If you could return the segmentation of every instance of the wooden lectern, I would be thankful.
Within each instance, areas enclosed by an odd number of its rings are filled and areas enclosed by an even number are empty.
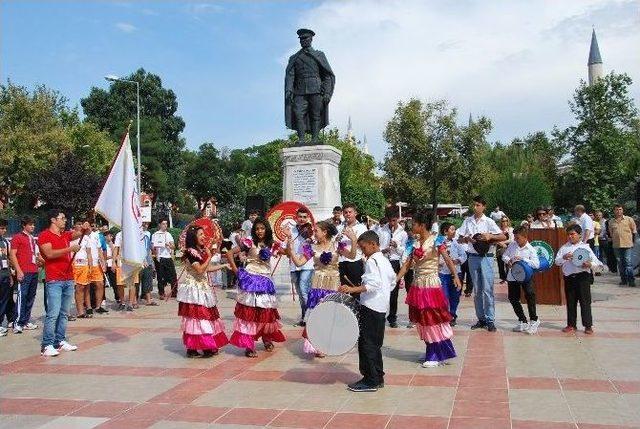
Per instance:
[[[550,261],[552,267],[548,270],[544,272],[536,272],[533,276],[533,284],[536,294],[536,300],[537,304],[543,304],[564,305],[566,302],[564,291],[564,283],[561,268],[555,265],[555,260]],[[564,228],[557,228],[553,229],[529,229],[528,234],[529,241],[538,240],[545,241],[551,246],[554,251],[554,259],[559,248],[567,242],[567,235]]]

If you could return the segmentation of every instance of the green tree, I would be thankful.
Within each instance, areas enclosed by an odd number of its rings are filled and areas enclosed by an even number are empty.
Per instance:
[[[19,211],[30,211],[38,202],[38,197],[26,187],[35,178],[46,173],[63,158],[74,157],[81,160],[80,165],[90,171],[100,179],[105,175],[117,148],[116,142],[110,140],[108,135],[98,130],[94,125],[80,121],[77,111],[68,108],[66,99],[57,92],[44,86],[38,86],[32,92],[22,86],[18,86],[10,82],[0,87],[0,200],[8,202]]]
[[[384,135],[389,147],[382,166],[385,173],[385,190],[390,199],[397,201],[402,200],[418,206],[440,202],[453,202],[457,200],[460,183],[451,173],[464,164],[460,157],[459,150],[467,142],[470,151],[474,152],[476,141],[463,142],[461,129],[456,123],[456,110],[449,107],[445,100],[425,103],[415,98],[405,103],[400,101],[392,119],[388,122]]]
[[[588,85],[583,81],[577,89],[569,106],[576,119],[577,124],[561,131],[555,130],[555,137],[570,150],[571,161],[566,181],[572,185],[578,200],[584,202],[591,208],[609,209],[637,174],[636,164],[640,147],[637,130],[633,128],[637,121],[638,112],[628,92],[633,80],[625,74],[611,73],[596,81],[593,85]]]
[[[163,87],[160,77],[141,68],[125,78],[140,83],[141,136],[142,188],[153,195],[154,202],[159,199],[180,205],[182,201],[181,189],[183,185],[184,171],[185,166],[182,162],[182,152],[186,142],[180,136],[185,126],[183,119],[176,114],[178,106],[177,97],[173,91]],[[111,84],[108,90],[93,87],[87,97],[81,100],[81,105],[88,121],[96,124],[99,129],[108,132],[114,140],[120,140],[128,124],[132,121],[131,133],[132,141],[135,145],[136,127],[136,85],[126,82],[116,81]]]
[[[550,185],[539,172],[523,173],[517,173],[505,171],[495,180],[488,184],[482,192],[490,208],[497,205],[513,219],[524,219],[528,213],[532,213],[535,207],[549,205],[552,200],[552,193]]]
[[[198,209],[202,210],[207,202],[214,196],[220,206],[224,206],[228,205],[235,200],[239,187],[232,170],[230,160],[228,156],[224,156],[212,143],[204,143],[199,148],[197,152],[185,151],[183,155],[186,168],[185,180],[184,181],[185,187],[197,201]]]

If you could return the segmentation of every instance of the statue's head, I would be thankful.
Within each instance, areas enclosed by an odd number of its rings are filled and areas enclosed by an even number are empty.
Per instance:
[[[312,39],[315,34],[312,30],[306,29],[299,29],[297,32],[298,38],[299,36],[300,43],[303,48],[307,48],[311,46],[312,40]]]

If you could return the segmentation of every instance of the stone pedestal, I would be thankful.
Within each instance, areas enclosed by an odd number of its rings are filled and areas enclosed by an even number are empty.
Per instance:
[[[283,149],[281,154],[283,162],[283,201],[297,201],[306,205],[311,210],[316,221],[331,218],[333,207],[341,205],[341,196],[339,176],[339,165],[341,158],[341,150],[329,145],[313,145],[287,148]]]

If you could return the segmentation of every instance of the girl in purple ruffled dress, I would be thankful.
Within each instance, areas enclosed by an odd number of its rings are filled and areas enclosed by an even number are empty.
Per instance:
[[[271,227],[265,219],[259,218],[254,221],[251,231],[251,238],[242,239],[241,246],[237,246],[227,253],[227,258],[232,271],[236,274],[238,281],[238,291],[236,299],[234,330],[229,343],[241,348],[245,348],[245,357],[256,358],[255,342],[261,337],[266,351],[273,351],[274,347],[273,342],[285,342],[285,337],[281,330],[280,317],[277,308],[277,299],[275,286],[271,278],[271,259],[280,251],[280,243],[274,241]],[[241,252],[247,252],[246,268],[238,268],[234,260],[234,255]]]
[[[340,278],[338,268],[338,260],[339,256],[338,245],[333,239],[338,233],[335,225],[326,221],[321,221],[315,224],[314,230],[315,244],[308,243],[303,246],[301,254],[293,253],[293,247],[289,243],[285,246],[287,254],[296,266],[302,266],[311,258],[314,262],[314,273],[312,279],[312,287],[308,295],[305,314],[307,319],[311,311],[326,295],[336,292],[340,285]],[[306,327],[303,332],[304,343],[303,351],[321,358],[325,356],[321,351],[316,350],[307,337]],[[348,228],[343,232],[353,243],[357,241],[352,229]],[[356,246],[352,246],[351,250],[344,254],[347,258],[355,259],[356,251]]]

